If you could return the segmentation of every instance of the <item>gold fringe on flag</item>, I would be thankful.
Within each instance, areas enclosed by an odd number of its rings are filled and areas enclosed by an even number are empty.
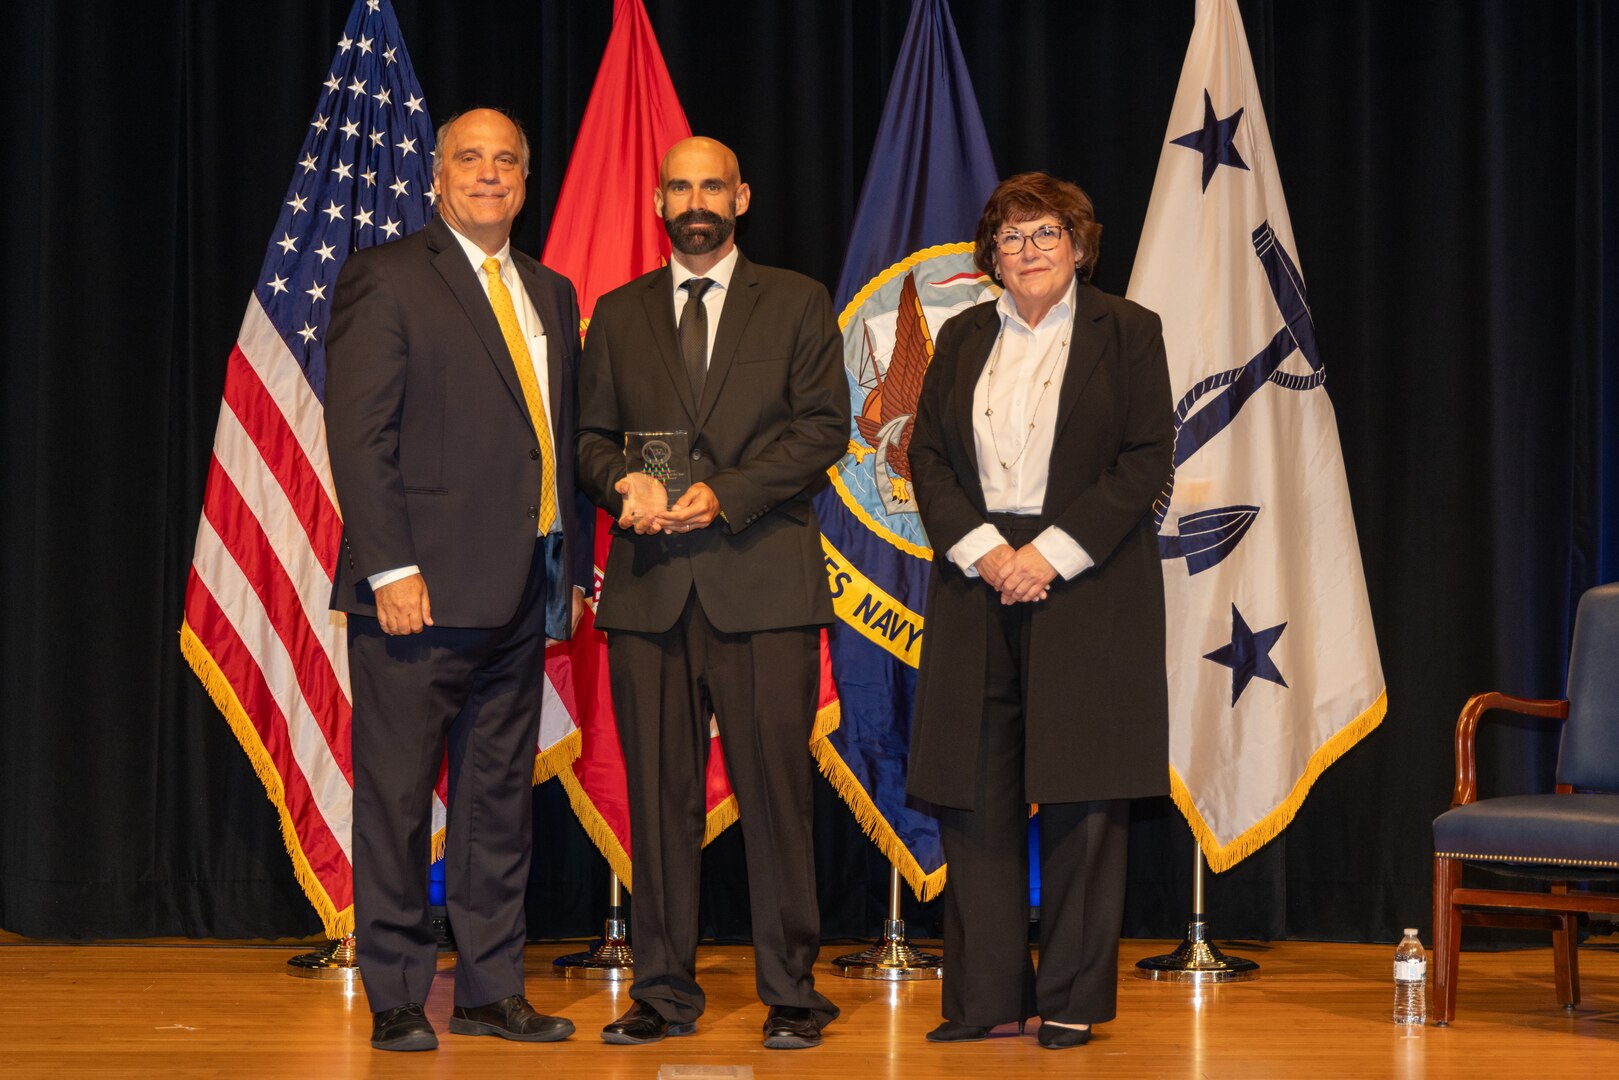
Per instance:
[[[558,775],[571,766],[581,752],[581,731],[577,728],[545,750],[537,752],[533,773],[532,784],[537,786]]]
[[[1325,770],[1381,723],[1387,712],[1387,693],[1385,688],[1370,707],[1337,732],[1312,754],[1304,771],[1285,800],[1259,821],[1229,843],[1221,845],[1195,806],[1190,792],[1174,768],[1170,767],[1171,797],[1186,819],[1212,870],[1217,873],[1231,868],[1269,842],[1289,825],[1315,782]]]
[[[931,900],[941,892],[946,879],[947,867],[943,866],[931,873],[926,873],[877,807],[869,794],[829,741],[828,737],[841,723],[840,702],[834,701],[819,711],[812,734],[811,749],[820,770],[852,811],[858,824],[923,902]]]
[[[303,851],[286,802],[284,783],[258,733],[225,675],[187,622],[183,622],[180,631],[180,648],[183,656],[225,718],[251,763],[279,817],[283,842],[292,861],[296,879],[321,919],[327,937],[336,941],[354,932],[353,905],[337,911]],[[442,831],[434,840],[436,850],[442,848]]]
[[[567,768],[557,774],[567,794],[571,806],[590,839],[605,857],[612,871],[628,889],[631,881],[631,871],[630,860],[612,829],[598,811],[571,768]]]

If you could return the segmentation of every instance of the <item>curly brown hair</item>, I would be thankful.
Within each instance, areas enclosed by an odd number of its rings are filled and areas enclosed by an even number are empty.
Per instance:
[[[1000,182],[989,197],[977,228],[974,263],[983,272],[994,277],[995,238],[1004,225],[1030,220],[1050,213],[1069,229],[1080,254],[1076,275],[1082,281],[1088,281],[1097,261],[1102,227],[1096,219],[1093,203],[1088,195],[1076,185],[1043,172],[1034,171],[1017,174]]]

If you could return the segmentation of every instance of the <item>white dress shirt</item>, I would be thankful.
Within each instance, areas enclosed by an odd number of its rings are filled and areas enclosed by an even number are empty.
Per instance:
[[[1019,314],[1010,292],[1003,292],[996,305],[1002,325],[993,352],[976,385],[972,401],[974,439],[987,511],[1038,516],[1044,507],[1062,385],[1072,336],[1078,282],[1032,327]],[[1031,543],[1063,578],[1069,580],[1095,564],[1086,551],[1065,530],[1049,525]],[[947,558],[969,576],[977,576],[976,560],[1006,541],[994,524],[986,523],[971,531],[946,552]]]
[[[526,343],[548,420],[546,437],[551,440],[547,342],[542,323],[511,258],[509,240],[494,257],[501,263],[500,276],[511,297],[520,330]],[[491,257],[483,249],[451,227],[451,233],[459,243],[470,262],[486,297],[490,294],[488,277],[483,268],[484,259]],[[420,572],[418,566],[412,565],[372,574],[367,580],[373,591],[389,583]],[[561,530],[561,508],[558,502],[558,510],[552,531]],[[552,462],[556,461],[554,440],[552,446]]]
[[[687,270],[676,258],[670,261],[673,289],[672,298],[677,329],[688,295],[682,287],[687,280],[704,276],[713,282],[705,292],[702,300],[707,319],[707,346],[705,357],[711,359],[719,323],[731,279],[738,261],[739,249],[733,247],[731,251],[706,273],[700,275]]]

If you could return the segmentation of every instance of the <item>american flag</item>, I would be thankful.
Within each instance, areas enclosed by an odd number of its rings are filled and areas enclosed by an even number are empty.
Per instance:
[[[342,526],[328,463],[323,414],[326,369],[324,339],[334,283],[349,252],[404,236],[423,226],[432,214],[431,165],[434,132],[391,5],[385,0],[357,0],[324,82],[228,366],[180,633],[182,652],[228,720],[275,804],[295,873],[333,938],[352,932],[350,698],[344,622],[328,609]],[[443,826],[442,789],[434,807],[435,833]]]

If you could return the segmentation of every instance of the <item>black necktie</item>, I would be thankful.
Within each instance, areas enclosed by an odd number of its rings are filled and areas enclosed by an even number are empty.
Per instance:
[[[679,321],[679,338],[681,350],[691,385],[694,402],[700,401],[706,376],[708,336],[707,316],[703,295],[715,283],[709,278],[691,278],[682,285],[688,295]]]

